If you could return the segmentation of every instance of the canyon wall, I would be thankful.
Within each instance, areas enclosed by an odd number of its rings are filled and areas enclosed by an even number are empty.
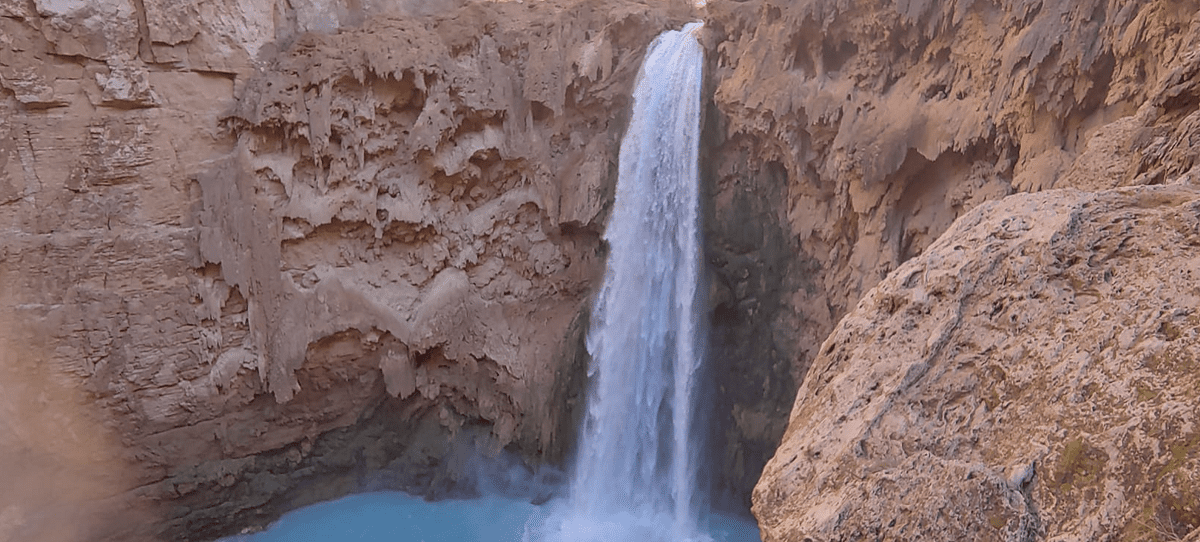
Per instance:
[[[723,398],[733,415],[725,420],[729,436],[763,444],[727,451],[720,469],[752,475],[759,460],[774,454],[754,492],[754,508],[766,540],[953,539],[988,540],[1168,540],[1184,538],[1200,525],[1194,490],[1200,449],[1194,441],[1194,287],[1196,147],[1200,102],[1200,4],[1180,1],[901,2],[766,0],[712,3],[708,9],[714,100],[709,121],[715,215],[777,218],[732,234],[713,229],[718,298],[714,327],[757,339],[751,343],[715,339],[718,361],[740,386]],[[801,385],[790,414],[779,402],[791,403],[783,378]],[[1165,184],[1171,188],[1119,188]]]
[[[231,1],[199,4],[133,0],[46,2],[0,1],[0,211],[4,325],[0,452],[5,478],[21,481],[0,491],[0,540],[69,540],[206,539],[268,521],[286,509],[355,490],[391,487],[440,496],[469,490],[470,449],[488,457],[504,449],[529,461],[561,464],[572,440],[586,371],[582,337],[592,285],[603,271],[602,229],[611,203],[618,145],[640,56],[653,36],[690,18],[685,5],[546,1],[533,3]]]
[[[1195,416],[1200,400],[1200,319],[1195,275],[1200,266],[1200,183],[1184,182],[1092,192],[1067,189],[1016,195],[980,206],[963,217],[921,255],[908,261],[870,291],[824,342],[797,397],[788,431],[755,490],[753,506],[766,540],[960,540],[1165,541],[1200,535],[1200,448]]]
[[[714,206],[709,238],[715,280],[714,359],[725,376],[719,399],[727,441],[746,444],[724,449],[718,468],[732,475],[728,488],[749,487],[783,435],[791,402],[826,336],[872,287],[907,260],[921,253],[958,218],[982,203],[1017,193],[1071,187],[1089,190],[1168,182],[1192,170],[1195,148],[1188,137],[1195,122],[1196,2],[1155,0],[1086,2],[969,0],[951,2],[839,0],[710,2],[706,14],[713,97],[706,128],[709,147],[708,181]]]
[[[266,522],[287,509],[359,489],[399,488],[437,496],[470,490],[468,449],[561,465],[574,438],[587,371],[582,341],[589,298],[604,265],[603,231],[615,182],[616,153],[641,55],[654,34],[696,17],[685,2],[555,1],[468,4],[454,0],[226,0],[218,2],[0,0],[0,460],[13,484],[0,490],[0,540],[204,539]],[[993,539],[1042,533],[1053,519],[1064,537],[1109,533],[1150,537],[1139,525],[1181,533],[1194,522],[1186,490],[1197,449],[1175,413],[1193,347],[1186,316],[1155,312],[1135,277],[1110,296],[1116,266],[1187,266],[1189,189],[1113,188],[1193,181],[1200,112],[1199,5],[1188,1],[1025,1],[713,0],[705,10],[708,63],[702,168],[707,196],[706,255],[712,278],[713,480],[719,499],[742,504],[773,454],[754,501],[768,540],[831,539],[876,531],[904,539],[934,520],[886,507],[910,497],[933,507],[938,496],[877,491],[904,461],[934,469],[903,483],[1001,504],[959,516],[966,527],[920,533]],[[903,409],[917,410],[969,386],[979,443],[1018,438],[1007,408],[1035,421],[1037,446],[969,453],[944,424],[893,443],[868,431],[845,443],[841,417],[869,428]],[[1110,380],[1053,380],[1081,401],[1024,393],[1055,352],[1014,346],[1055,326],[1051,313],[1085,328],[1101,307],[1124,315],[1131,337],[1104,327],[1062,346],[1113,370]],[[956,281],[1024,291],[1029,323],[993,323],[1011,302],[963,286],[931,300],[898,272],[915,266],[958,273]],[[1132,438],[1062,421],[1122,400],[1139,405],[1112,420],[1162,418],[1161,434]],[[1136,225],[1103,263],[1087,262],[1109,240],[1086,224]],[[936,312],[950,343],[905,358],[905,341],[922,342]],[[1030,261],[1031,271],[1001,278],[994,251]],[[976,358],[1012,353],[1003,378]],[[916,371],[889,388],[858,376]],[[993,243],[981,230],[1031,225]],[[1136,511],[1128,507],[1146,491],[1170,494]],[[966,342],[975,333],[995,338],[992,351]],[[966,249],[935,241],[966,215],[952,233]],[[1022,465],[1038,465],[1039,478],[1010,477]],[[985,322],[965,309],[1001,305]],[[921,311],[882,312],[885,298]],[[836,401],[824,403],[826,386],[845,381]],[[960,472],[983,486],[944,485]],[[897,518],[891,526],[862,519],[872,514]],[[1118,470],[1125,460],[1143,462],[1142,470]],[[834,478],[803,476],[817,466]],[[988,204],[1021,192],[1046,193]]]

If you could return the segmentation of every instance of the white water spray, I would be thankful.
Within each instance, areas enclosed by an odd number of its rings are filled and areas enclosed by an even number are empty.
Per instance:
[[[478,500],[429,502],[391,491],[358,495],[294,511],[264,532],[225,539],[229,542],[320,542],[349,539],[380,542],[423,542],[430,539],[478,542],[582,542],[761,542],[753,522],[716,513],[702,521],[695,495],[697,437],[693,434],[697,371],[701,364],[700,343],[703,338],[697,287],[701,267],[699,217],[698,154],[702,51],[694,36],[699,23],[659,36],[649,48],[635,89],[633,117],[621,147],[618,192],[606,238],[612,248],[605,281],[594,309],[588,347],[593,357],[591,395],[573,479],[567,497],[542,508],[521,500],[491,497]]]
[[[593,309],[588,345],[593,361],[589,371],[592,386],[568,500],[548,525],[547,538],[575,542],[639,540],[669,542],[700,539],[696,495],[696,442],[693,432],[697,372],[700,366],[701,316],[698,297],[701,257],[698,163],[703,50],[695,37],[701,22],[661,34],[650,46],[636,84],[632,116],[621,146],[615,207],[605,235],[611,250],[602,289]]]

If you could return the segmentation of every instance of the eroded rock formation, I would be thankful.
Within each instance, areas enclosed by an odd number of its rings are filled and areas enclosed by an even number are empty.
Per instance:
[[[893,539],[946,540],[1179,540],[1200,526],[1200,449],[1195,416],[1200,399],[1200,319],[1194,275],[1200,267],[1200,190],[1192,183],[1130,188],[1093,193],[1067,189],[1011,197],[983,205],[965,216],[920,256],[905,263],[872,290],[826,339],[800,391],[785,438],[755,491],[755,509],[767,541]]]
[[[720,76],[715,98],[719,146],[730,160],[713,174],[719,195],[766,184],[759,179],[783,179],[785,197],[760,200],[773,214],[786,216],[784,237],[798,252],[791,265],[815,262],[796,278],[800,285],[768,320],[807,323],[798,343],[769,342],[767,347],[787,356],[800,387],[782,443],[756,487],[753,507],[768,541],[888,539],[1055,540],[1165,540],[1197,535],[1196,464],[1200,449],[1194,441],[1196,325],[1190,318],[1195,293],[1189,285],[1196,243],[1196,150],[1200,22],[1194,2],[902,2],[766,2],[713,4],[713,47]],[[751,426],[735,418],[730,426],[779,428],[763,397],[768,424]],[[827,327],[847,315],[818,350]],[[730,325],[746,327],[748,310]]]
[[[959,217],[979,204],[1015,193],[1067,187],[1093,190],[1174,180],[1194,167],[1192,135],[1197,115],[1196,75],[1197,4],[1189,1],[1039,1],[882,2],[849,0],[710,2],[707,19],[714,102],[709,116],[710,172],[715,220],[710,232],[718,304],[714,317],[714,357],[728,387],[721,397],[729,442],[747,442],[742,448],[725,447],[720,470],[753,479],[783,433],[793,389],[802,381],[824,338],[872,286],[907,260],[921,253]]]
[[[457,0],[235,1],[214,2],[0,0],[0,353],[0,464],[28,465],[0,495],[0,540],[204,538],[268,520],[282,510],[356,489],[390,486],[443,494],[461,486],[458,450],[465,443],[558,462],[571,441],[586,359],[580,344],[589,293],[603,267],[601,241],[629,89],[646,43],[661,30],[692,17],[682,3],[550,1],[465,5]],[[1131,324],[1087,330],[1103,348],[1070,339],[1094,364],[1114,364],[1106,396],[1084,385],[1078,404],[1045,395],[1027,413],[1047,427],[1084,406],[1135,397],[1123,420],[1177,417],[1173,366],[1126,368],[1176,347],[1194,353],[1190,328],[1155,311],[1137,282],[1110,296],[1095,293],[1113,284],[1083,256],[1109,241],[1094,229],[1111,221],[1134,237],[1097,266],[1141,266],[1191,238],[1176,227],[1192,204],[1186,188],[1025,196],[971,215],[985,229],[1012,217],[1044,217],[1047,224],[994,240],[963,224],[954,235],[977,237],[964,249],[930,247],[960,216],[1012,193],[1192,182],[1200,127],[1200,68],[1196,2],[1159,0],[888,2],[861,0],[711,0],[706,16],[711,96],[705,122],[708,260],[711,266],[717,491],[742,500],[784,434],[796,388],[805,383],[781,452],[760,487],[757,509],[769,537],[835,538],[877,527],[861,514],[893,514],[899,525],[925,525],[880,500],[890,489],[854,502],[840,524],[804,507],[826,497],[784,464],[812,431],[865,412],[853,403],[811,404],[804,398],[829,385],[809,372],[855,383],[869,363],[864,344],[891,349],[863,321],[917,340],[929,315],[887,316],[868,303],[839,327],[829,354],[818,346],[870,289],[916,299],[896,270],[928,265],[1077,302],[1070,311],[1041,297],[1019,298],[1029,311],[1086,319],[1101,307],[1127,315]],[[1007,486],[928,486],[1002,503],[943,528],[990,538],[1047,530],[1047,517],[1061,523],[1064,537],[1110,532],[1137,539],[1143,525],[1180,534],[1192,521],[1185,496],[1196,444],[1149,432],[1123,443],[1091,424],[1070,422],[1063,433],[1039,432],[1040,448],[975,451],[931,427],[894,455],[931,468],[906,483],[932,482],[960,472]],[[911,404],[928,408],[927,394],[992,377],[999,393],[1021,394],[1027,373],[948,369],[967,348],[942,348],[930,362],[896,357],[875,372],[926,366],[925,377],[892,389]],[[861,433],[874,448],[833,448],[816,464],[836,478],[893,442],[890,436]],[[1001,414],[1026,403],[996,401],[975,387],[984,439],[1017,438]],[[909,307],[978,307],[994,293],[964,287]],[[993,275],[1004,264],[982,246],[1054,266],[1013,278]],[[1017,330],[985,329],[1004,349],[1048,331],[1032,322]],[[986,324],[974,312],[956,315],[948,341]],[[1144,462],[1141,481],[1115,465],[1126,456]],[[1124,507],[1146,493],[1162,496],[1141,513]],[[146,521],[106,512],[140,505]],[[1178,452],[1146,456],[1152,438]],[[81,510],[67,532],[55,512]],[[868,486],[838,477],[845,496]],[[1009,470],[1038,473],[1014,487]],[[874,406],[881,387],[855,396]],[[1014,356],[1031,375],[1041,361]],[[1047,208],[1080,218],[1064,226]],[[69,465],[68,476],[50,476],[51,465]],[[1068,389],[1080,383],[1051,371]],[[1081,261],[1059,262],[1074,249]]]
[[[0,460],[79,446],[83,476],[78,491],[47,491],[44,502],[20,499],[16,488],[0,494],[0,540],[201,539],[269,520],[284,509],[358,489],[393,487],[443,494],[461,487],[457,441],[493,452],[505,447],[534,461],[560,461],[572,439],[586,356],[580,348],[591,284],[602,271],[601,233],[611,200],[617,148],[634,76],[646,45],[659,31],[687,20],[687,10],[658,3],[539,2],[498,4],[230,2],[191,4],[114,0],[94,3],[0,2],[0,216],[5,325],[5,375]],[[69,421],[57,424],[23,415],[40,392],[43,403],[74,405],[46,414]],[[146,509],[148,521],[105,512],[132,505]],[[95,504],[96,515],[73,517],[77,500]],[[65,534],[57,528],[71,520],[79,529]],[[50,401],[57,386],[69,400]]]

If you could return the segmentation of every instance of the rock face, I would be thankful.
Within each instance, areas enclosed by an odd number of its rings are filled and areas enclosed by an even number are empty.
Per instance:
[[[435,494],[465,490],[463,447],[512,451],[533,461],[560,462],[572,438],[586,360],[581,338],[591,286],[603,269],[602,231],[615,181],[615,161],[630,89],[646,45],[659,31],[687,20],[688,10],[667,4],[563,2],[476,4],[417,2],[223,2],[195,4],[114,0],[103,2],[0,2],[0,209],[4,328],[0,402],[0,462],[31,467],[0,492],[0,540],[205,539],[269,520],[288,508],[358,489],[394,487]],[[33,487],[56,468],[23,459],[57,453],[80,477],[26,499],[19,487]],[[111,512],[132,506],[145,510],[145,520]]]
[[[436,495],[470,490],[460,449],[507,450],[533,461],[561,462],[572,439],[587,360],[581,343],[590,291],[602,270],[602,243],[628,95],[645,46],[656,33],[695,17],[683,2],[553,0],[471,5],[457,0],[232,0],[212,2],[0,0],[0,446],[0,478],[0,540],[203,539],[267,521],[285,509],[359,489],[395,487]],[[1200,142],[1200,27],[1195,2],[1160,0],[877,2],[865,0],[712,0],[705,14],[711,96],[704,127],[708,263],[712,272],[712,359],[717,493],[742,501],[791,423],[778,463],[812,427],[850,423],[804,399],[825,373],[858,382],[859,345],[834,343],[848,358],[835,362],[819,345],[876,284],[913,298],[895,276],[971,209],[1014,193],[1193,182]],[[982,538],[1049,532],[1085,538],[1092,532],[1137,539],[1142,527],[1180,533],[1194,522],[1185,487],[1195,444],[1163,436],[1177,426],[1136,426],[1135,418],[1182,424],[1174,363],[1145,361],[1194,343],[1186,324],[1155,313],[1139,282],[1111,295],[1075,262],[1004,279],[1023,288],[1076,300],[1078,326],[1097,342],[1073,338],[1081,356],[1122,370],[1069,397],[1022,398],[1034,360],[996,360],[1004,375],[933,368],[959,363],[958,346],[941,347],[921,378],[894,388],[924,409],[947,400],[919,394],[992,378],[996,393],[1017,394],[1010,405],[974,391],[996,450],[976,453],[928,427],[882,458],[929,466],[921,486],[1000,504],[960,520]],[[1081,221],[1019,229],[992,249],[1049,263],[1076,238],[1081,262],[1106,238],[1088,230],[1129,212],[1137,236],[1108,256],[1148,269],[1158,254],[1129,255],[1184,238],[1166,227],[1191,204],[1185,188],[1054,193],[1037,200]],[[838,524],[801,503],[859,491],[847,478],[829,495],[776,462],[763,480],[756,509],[770,536],[836,537],[874,528],[871,520]],[[1014,405],[1067,433],[1037,432],[1041,448],[1015,446],[1008,416]],[[1129,441],[1078,420],[1084,404],[1103,410],[1122,397],[1138,399],[1130,410],[1111,412]],[[1006,261],[966,245],[953,269],[983,280]],[[1067,310],[1035,296],[1021,333],[1043,338],[1063,324],[1033,309]],[[964,287],[922,306],[974,306],[987,291]],[[1130,316],[1117,329],[1081,323],[1101,305]],[[952,470],[1009,488],[936,486]],[[901,539],[933,523],[897,513],[891,533]],[[845,513],[886,514],[896,502],[869,497]],[[1028,198],[986,212],[1041,217]],[[1017,332],[986,328],[996,348],[1015,348]],[[926,345],[918,314],[898,336]],[[981,324],[965,312],[948,332],[953,339]],[[1070,366],[1045,377],[1076,389]],[[861,328],[857,340],[904,352]],[[1139,458],[1141,470],[1119,470],[1118,458]],[[1132,513],[1147,491],[1165,496]],[[1156,238],[1137,219],[1175,233]],[[845,322],[881,319],[866,308]],[[844,464],[863,461],[852,443]],[[899,356],[878,370],[910,366]]]
[[[714,42],[721,79],[714,99],[730,169],[713,173],[720,193],[744,183],[755,156],[769,159],[760,171],[785,179],[785,202],[771,208],[787,217],[785,238],[798,249],[794,262],[815,262],[799,280],[803,287],[766,319],[809,322],[790,358],[800,387],[781,443],[754,490],[754,508],[766,540],[1167,540],[1198,536],[1196,410],[1196,292],[1189,286],[1197,237],[1196,153],[1200,60],[1194,51],[1200,32],[1195,6],[1175,3],[900,3],[812,2],[788,5],[770,2],[715,5]],[[823,344],[806,340],[845,315]]]
[[[827,334],[870,288],[907,260],[921,253],[959,217],[981,203],[1016,193],[1068,187],[1091,190],[1163,182],[1186,174],[1195,164],[1192,135],[1197,117],[1196,71],[1197,11],[1194,1],[1019,1],[883,2],[844,0],[752,0],[744,2],[710,2],[707,17],[713,97],[708,119],[709,177],[713,203],[710,256],[715,273],[714,359],[723,375],[719,399],[728,441],[747,444],[723,449],[719,470],[753,480],[783,433],[789,404]]]
[[[754,492],[755,509],[767,540],[1178,540],[1200,527],[1200,442],[1196,416],[1200,398],[1200,293],[1194,288],[1200,257],[1200,189],[1190,184],[1088,192],[1071,189],[1016,196],[980,206],[960,220],[920,256],[905,263],[872,290],[825,341],[799,393],[784,440]]]

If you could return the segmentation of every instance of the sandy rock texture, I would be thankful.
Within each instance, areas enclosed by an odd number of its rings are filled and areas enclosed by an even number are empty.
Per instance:
[[[1200,527],[1200,436],[1197,416],[1200,403],[1200,294],[1195,285],[1200,259],[1200,187],[1178,181],[1170,185],[1088,192],[1068,189],[1018,195],[980,206],[960,219],[923,254],[904,263],[867,294],[824,343],[798,395],[786,435],[754,493],[755,509],[767,540],[1180,540]]]
[[[532,3],[244,1],[185,3],[150,0],[0,1],[0,263],[4,324],[0,340],[0,475],[19,482],[0,489],[0,540],[201,540],[267,521],[286,509],[355,490],[391,487],[442,495],[466,489],[464,447],[560,462],[573,435],[586,360],[581,339],[591,285],[603,270],[602,231],[615,181],[615,159],[630,90],[646,44],[660,31],[689,19],[681,4],[550,1]]]
[[[1193,168],[1196,98],[1197,3],[1159,0],[883,2],[860,0],[710,2],[706,18],[713,101],[707,118],[708,174],[714,217],[709,235],[715,280],[714,359],[725,376],[718,400],[728,440],[748,443],[741,448],[726,447],[719,469],[753,479],[786,428],[788,405],[827,335],[867,291],[905,261],[921,253],[959,217],[980,204],[1015,193],[1067,187],[1091,190],[1165,182],[1185,174]]]

